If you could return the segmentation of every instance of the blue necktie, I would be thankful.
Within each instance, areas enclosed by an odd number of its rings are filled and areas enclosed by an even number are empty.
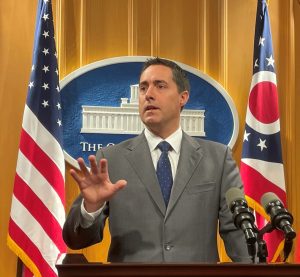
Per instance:
[[[162,152],[158,161],[157,166],[156,172],[157,176],[159,182],[166,207],[168,206],[169,198],[170,198],[171,190],[173,183],[172,173],[171,166],[168,156],[168,151],[172,149],[169,143],[165,141],[161,141],[157,146]]]

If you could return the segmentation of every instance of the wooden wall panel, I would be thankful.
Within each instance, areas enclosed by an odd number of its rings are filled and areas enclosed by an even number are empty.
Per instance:
[[[59,67],[60,78],[61,78],[78,68],[82,65],[82,44],[85,42],[82,38],[82,16],[81,0],[71,0],[65,1],[61,0],[57,0],[55,5],[56,9],[53,8],[56,20],[55,25],[56,28],[57,48],[59,56],[59,61],[60,69]]]
[[[206,50],[206,69],[205,73],[209,75],[215,79],[215,80],[220,81],[220,79],[222,68],[220,68],[221,62],[221,58],[222,56],[220,46],[221,48],[221,23],[222,25],[221,18],[220,9],[222,5],[221,4],[222,0],[218,1],[206,1],[206,27],[205,32],[206,42],[205,46]]]
[[[199,69],[213,77],[225,87],[235,103],[239,114],[240,128],[238,140],[233,153],[238,164],[241,156],[242,142],[246,108],[252,74],[253,39],[255,26],[256,0],[115,0],[53,0],[54,14],[60,66],[60,79],[85,64],[106,58],[127,55],[158,55],[185,63]],[[0,159],[1,167],[0,182],[4,197],[1,198],[2,211],[1,215],[0,252],[0,276],[14,276],[15,272],[16,258],[6,246],[7,229],[22,117],[30,72],[34,29],[37,0],[23,2],[12,0],[0,2],[0,36],[3,38],[0,43],[0,100],[3,107],[0,111],[0,119],[2,130],[0,137]],[[300,26],[300,0],[269,0],[269,8],[277,73],[281,118],[282,141],[288,196],[288,205],[295,218],[295,225],[300,232],[300,173],[298,169],[300,162],[300,115],[297,111],[300,104],[300,82],[298,77],[300,73],[300,33],[296,26]],[[90,261],[105,261],[110,240],[107,228],[104,243],[79,251],[86,254]],[[67,211],[78,193],[77,186],[68,173],[71,166],[67,165],[66,181]],[[222,249],[221,254],[222,260],[228,260]]]
[[[242,151],[243,138],[246,110],[252,73],[253,42],[254,38],[256,11],[256,0],[244,1],[233,0],[235,1],[228,1],[228,29],[227,31],[228,35],[227,39],[228,43],[228,84],[227,89],[235,104],[238,112],[240,125],[239,137],[238,138],[234,150],[234,156],[237,162],[239,163]],[[249,24],[250,21],[253,24]]]
[[[194,0],[185,1],[185,0],[167,0],[159,1],[159,7],[157,11],[159,18],[158,25],[159,23],[158,34],[158,56],[165,57],[170,59],[177,60],[195,67],[198,65],[198,54],[199,50],[198,31],[199,5],[198,1]]]
[[[85,49],[88,63],[105,58],[126,55],[128,55],[128,1],[119,0],[115,1],[105,0],[106,1],[93,0],[85,1],[86,8],[85,23],[85,35],[84,39],[86,40],[86,49]]]
[[[291,104],[293,110],[295,115],[293,124],[290,129],[293,130],[295,135],[291,137],[290,145],[294,145],[293,152],[295,158],[294,158],[292,166],[294,167],[292,171],[291,181],[290,185],[291,187],[289,195],[290,204],[292,209],[293,214],[296,220],[294,225],[297,227],[298,235],[298,240],[300,240],[300,172],[299,168],[300,162],[300,114],[299,110],[300,104],[300,46],[300,34],[299,30],[300,22],[300,0],[294,0],[292,9],[291,18],[295,18],[295,23],[291,28],[293,29],[295,38],[294,45],[294,56],[291,62],[294,68],[295,72],[294,76],[295,80],[295,87],[294,91],[289,92],[294,94],[293,102]],[[287,152],[290,152],[290,149],[287,149]]]
[[[13,186],[19,142],[24,106],[27,93],[28,83],[31,70],[34,29],[37,1],[27,1],[24,5],[17,1],[0,1],[0,100],[0,123],[1,127],[0,138],[0,186],[1,190],[0,203],[1,210],[0,215],[0,276],[15,276],[16,268],[16,256],[8,248],[6,243],[11,204]]]
[[[152,40],[153,42],[152,32],[153,34],[152,16],[151,18],[153,5],[154,5],[153,0],[133,0],[131,8],[132,23],[131,30],[132,37],[131,46],[132,49],[129,54],[132,53],[132,55],[150,56],[153,55],[151,45]]]

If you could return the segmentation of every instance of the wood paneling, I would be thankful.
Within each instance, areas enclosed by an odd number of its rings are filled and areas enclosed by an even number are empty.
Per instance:
[[[0,276],[15,276],[17,260],[15,255],[8,248],[6,242],[12,195],[19,141],[24,105],[27,93],[28,83],[31,70],[31,66],[35,18],[37,1],[28,1],[24,4],[17,1],[0,1],[0,106],[0,123],[1,127],[0,142],[0,184],[1,192],[0,201],[1,205],[0,220]]]
[[[295,225],[298,231],[298,240],[300,240],[300,172],[299,168],[300,162],[300,114],[299,110],[300,102],[300,40],[300,33],[297,26],[300,26],[300,0],[293,0],[293,6],[290,17],[295,19],[295,24],[290,27],[294,32],[294,45],[290,47],[294,49],[294,57],[291,58],[291,67],[295,69],[295,73],[293,77],[295,81],[295,87],[293,91],[287,92],[293,94],[294,96],[290,102],[291,107],[294,111],[295,116],[290,127],[291,133],[293,134],[289,139],[289,145],[293,145],[293,149],[286,149],[286,152],[294,151],[292,154],[294,157],[291,164],[292,168],[289,172],[291,176],[290,177],[290,182],[287,186],[290,188],[288,196],[289,201],[289,206],[291,209],[295,218],[296,218]]]
[[[161,56],[182,62],[199,69],[213,77],[226,88],[236,105],[240,122],[240,128],[238,140],[234,149],[234,156],[238,163],[241,157],[242,141],[246,108],[252,73],[253,39],[255,26],[256,0],[115,0],[53,0],[57,43],[58,48],[61,78],[83,65],[105,58],[127,55],[144,55]],[[30,72],[35,18],[37,1],[24,1],[11,0],[0,2],[0,51],[0,99],[2,106],[0,117],[2,131],[0,137],[0,157],[1,169],[0,182],[3,193],[2,200],[1,227],[0,276],[15,276],[16,257],[6,246],[7,229],[22,117]],[[299,0],[270,0],[269,11],[271,20],[280,105],[283,155],[284,159],[289,208],[295,217],[295,226],[300,229],[300,173],[298,169],[300,162],[300,117],[298,109],[300,102],[300,80],[296,76],[300,76],[300,33],[295,26],[300,26],[300,7]],[[79,251],[86,254],[90,261],[106,260],[110,237],[106,228],[105,242],[101,244]],[[67,211],[78,192],[77,186],[68,173],[71,166],[67,165],[66,181]],[[221,258],[226,261],[226,255],[222,249]]]

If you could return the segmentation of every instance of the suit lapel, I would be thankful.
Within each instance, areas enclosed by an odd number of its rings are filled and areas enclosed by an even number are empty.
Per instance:
[[[156,175],[148,144],[144,134],[140,135],[131,141],[133,142],[127,147],[128,151],[126,155],[127,160],[128,160],[135,172],[139,177],[141,182],[143,183],[153,200],[156,204],[163,215],[165,215],[166,211],[165,205],[161,191]]]
[[[176,174],[173,185],[172,191],[165,218],[165,220],[170,213],[183,191],[190,179],[203,156],[202,153],[201,148],[197,142],[183,132],[181,149],[179,161]]]

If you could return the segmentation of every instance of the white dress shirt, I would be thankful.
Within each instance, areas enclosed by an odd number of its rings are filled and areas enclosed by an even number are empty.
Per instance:
[[[175,178],[179,159],[181,146],[182,136],[182,130],[180,126],[177,130],[164,140],[171,145],[172,149],[168,151],[168,156],[170,161],[173,179]],[[144,132],[150,151],[155,171],[157,167],[157,163],[159,159],[161,154],[161,150],[157,147],[159,143],[164,139],[155,135],[149,130],[146,127]],[[81,212],[82,218],[81,216],[80,224],[83,228],[87,228],[92,225],[95,219],[102,211],[105,205],[98,210],[89,214],[84,207],[84,200],[82,200],[81,207]]]
[[[170,161],[172,171],[173,181],[175,177],[180,154],[181,143],[182,139],[182,130],[180,126],[177,130],[163,141],[167,141],[171,146],[172,148],[173,149],[168,152],[168,156]],[[147,129],[145,129],[145,136],[147,140],[149,147],[153,163],[155,169],[156,171],[158,161],[160,157],[161,153],[161,150],[157,147],[159,143],[164,140],[162,138],[155,135]]]

